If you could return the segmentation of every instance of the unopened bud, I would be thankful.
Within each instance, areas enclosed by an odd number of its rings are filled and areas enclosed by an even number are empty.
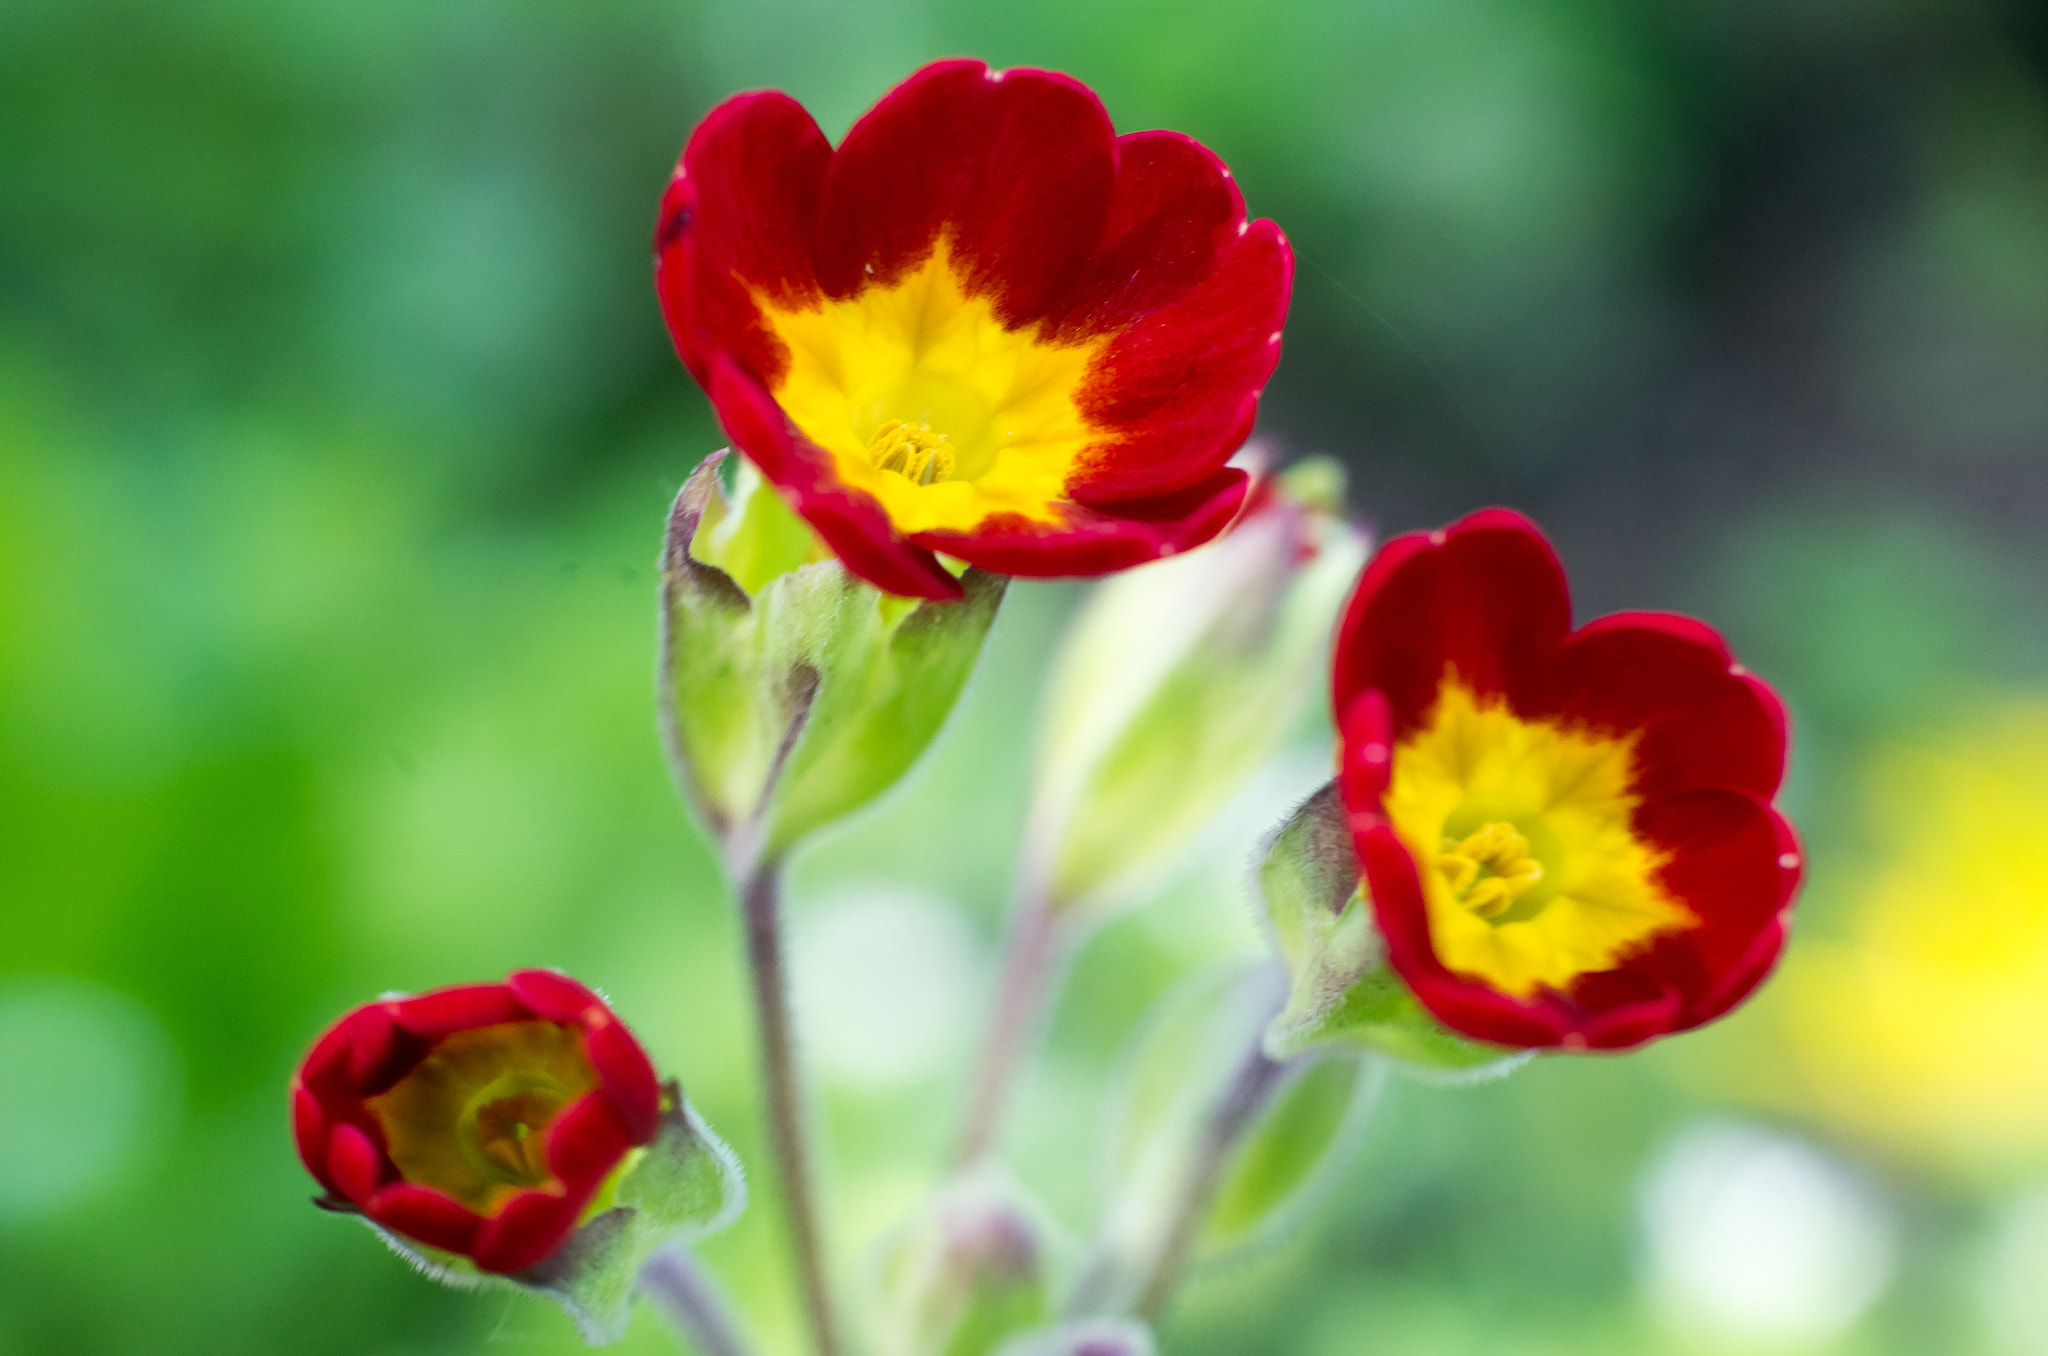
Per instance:
[[[1052,908],[1075,909],[1123,898],[1174,861],[1281,743],[1324,678],[1326,649],[1338,609],[1366,555],[1366,538],[1340,515],[1341,469],[1313,459],[1258,487],[1242,519],[1223,538],[1198,550],[1125,573],[1098,585],[1071,627],[1054,666],[1026,847],[1040,862]]]
[[[947,1185],[886,1249],[881,1264],[875,1322],[880,1356],[986,1356],[1011,1335],[1043,1323],[1050,1312],[1046,1226],[1007,1176],[984,1166]]]

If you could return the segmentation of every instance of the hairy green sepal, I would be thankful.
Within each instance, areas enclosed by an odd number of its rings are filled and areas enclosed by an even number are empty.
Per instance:
[[[1375,1051],[1411,1068],[1447,1075],[1479,1076],[1508,1070],[1528,1056],[1457,1035],[1428,1014],[1387,963],[1385,943],[1375,926],[1337,786],[1331,782],[1308,799],[1277,831],[1261,856],[1258,880],[1272,939],[1291,980],[1286,1005],[1267,1027],[1264,1044],[1270,1056],[1281,1060],[1324,1046],[1345,1045]]]
[[[936,736],[966,683],[1005,589],[1005,577],[970,568],[961,579],[966,597],[956,602],[919,601],[887,595],[853,576],[830,554],[749,465],[742,463],[730,502],[717,479],[723,452],[708,457],[684,484],[671,512],[663,563],[662,720],[671,755],[694,807],[737,866],[783,854],[811,832],[868,804],[896,783]]]
[[[664,1086],[665,1109],[656,1140],[630,1160],[610,1188],[610,1203],[590,1214],[558,1249],[540,1263],[514,1276],[480,1272],[465,1258],[421,1245],[371,1224],[392,1249],[430,1277],[458,1287],[503,1286],[538,1294],[564,1307],[589,1345],[606,1345],[623,1335],[639,1270],[658,1247],[705,1236],[724,1228],[745,1208],[747,1189],[736,1155],[697,1115],[673,1080]]]

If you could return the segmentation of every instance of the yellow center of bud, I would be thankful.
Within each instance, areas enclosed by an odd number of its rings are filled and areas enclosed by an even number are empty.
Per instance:
[[[518,1186],[534,1186],[546,1182],[551,1175],[544,1152],[546,1126],[573,1094],[550,1078],[522,1072],[507,1072],[476,1093],[466,1105],[458,1121],[457,1134],[465,1158],[489,1181]]]
[[[946,435],[934,432],[930,423],[894,420],[882,423],[869,444],[869,458],[876,469],[896,473],[917,485],[923,486],[950,479],[957,459]]]
[[[1434,865],[1447,881],[1458,903],[1481,919],[1494,919],[1505,913],[1515,901],[1541,881],[1545,872],[1541,862],[1531,855],[1529,840],[1510,823],[1496,821],[1485,824],[1459,842],[1446,837],[1444,850],[1435,857]]]
[[[516,1192],[552,1181],[546,1154],[547,1129],[564,1107],[598,1086],[576,1029],[538,1019],[470,1029],[445,1037],[421,1063],[389,1089],[365,1101],[381,1127],[391,1159],[406,1180],[440,1189],[471,1208],[489,1214]]]

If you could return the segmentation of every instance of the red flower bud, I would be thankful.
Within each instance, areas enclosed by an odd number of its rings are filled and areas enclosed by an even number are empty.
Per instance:
[[[361,1214],[379,1227],[430,1249],[468,1259],[479,1271],[521,1273],[546,1259],[609,1193],[606,1189],[633,1149],[650,1144],[659,1132],[662,1092],[646,1053],[598,996],[558,971],[528,970],[512,973],[504,983],[460,986],[367,1004],[345,1015],[315,1042],[291,1082],[294,1128],[300,1159],[325,1189],[322,1206]]]

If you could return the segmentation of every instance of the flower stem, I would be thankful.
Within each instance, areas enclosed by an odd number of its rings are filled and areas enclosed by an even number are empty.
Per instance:
[[[839,1356],[841,1349],[826,1257],[805,1109],[799,1091],[781,914],[778,861],[758,861],[741,879],[741,899],[760,1038],[768,1122],[779,1173],[798,1278],[816,1352],[821,1356]]]
[[[1282,1080],[1287,1066],[1268,1058],[1256,1033],[1199,1127],[1165,1201],[1165,1211],[1131,1235],[1125,1233],[1114,1203],[1101,1234],[1069,1295],[1065,1308],[1070,1317],[1134,1315],[1150,1323],[1165,1308],[1199,1234],[1231,1154]]]
[[[974,1083],[955,1160],[958,1166],[970,1166],[991,1152],[1010,1092],[1039,1019],[1044,995],[1062,939],[1061,930],[1042,889],[1023,889],[1006,944],[998,995],[981,1054],[974,1066]]]
[[[1175,1197],[1174,1209],[1137,1290],[1134,1312],[1149,1323],[1157,1318],[1170,1297],[1207,1215],[1230,1154],[1279,1085],[1286,1066],[1266,1056],[1260,1037],[1256,1034],[1204,1124]]]
[[[676,1327],[680,1329],[701,1356],[754,1356],[753,1348],[741,1332],[719,1287],[707,1271],[682,1246],[670,1246],[657,1251],[643,1266],[636,1281],[639,1289],[655,1301]]]

